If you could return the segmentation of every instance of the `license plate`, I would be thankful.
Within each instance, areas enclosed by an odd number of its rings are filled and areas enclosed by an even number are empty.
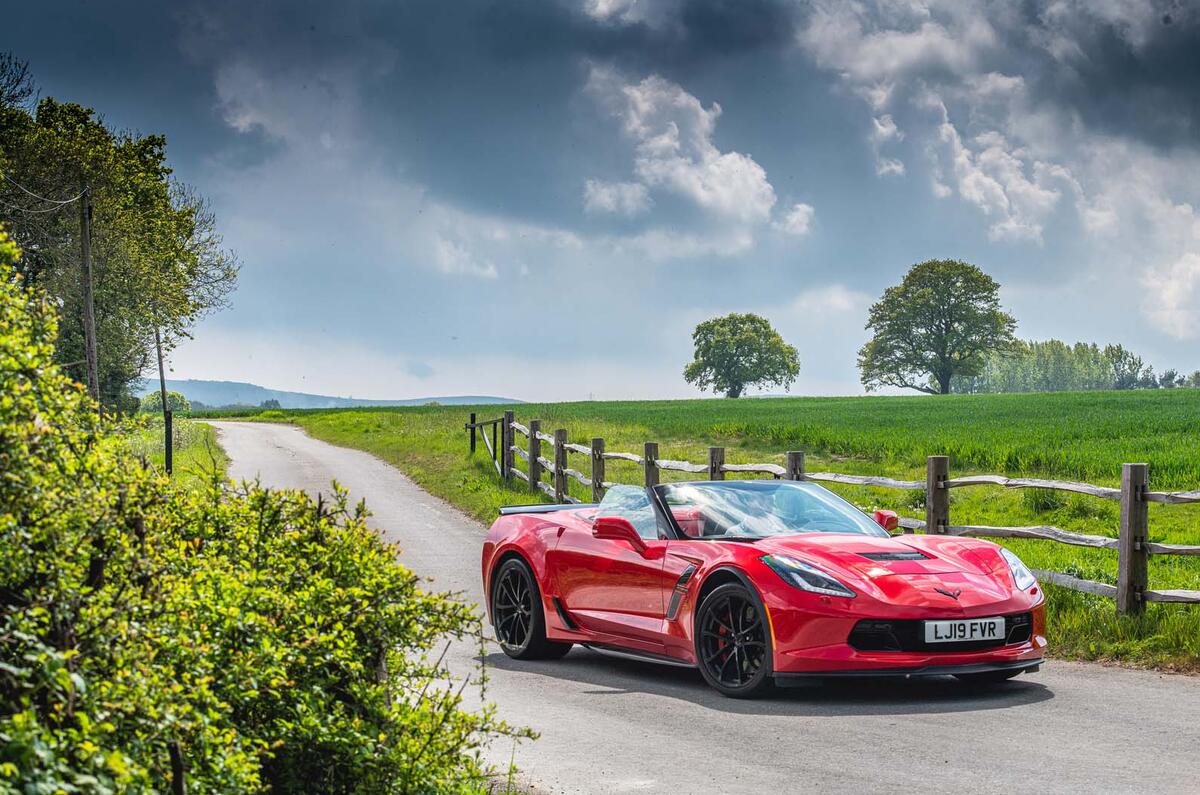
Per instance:
[[[982,641],[999,641],[1004,639],[1005,621],[1003,617],[992,617],[988,618],[951,620],[932,620],[924,622],[925,636],[925,643],[940,643]]]

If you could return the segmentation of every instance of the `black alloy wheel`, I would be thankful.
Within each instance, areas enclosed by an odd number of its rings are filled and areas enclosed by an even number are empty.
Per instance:
[[[491,614],[495,633],[505,654],[516,659],[552,659],[561,657],[569,651],[573,644],[548,641],[540,596],[532,573],[522,559],[510,558],[502,563],[493,576],[491,600]]]
[[[756,595],[739,583],[729,583],[713,590],[702,603],[697,620],[697,657],[701,672],[708,683],[724,695],[743,698],[758,696],[770,689],[772,683],[771,646],[765,612]]]

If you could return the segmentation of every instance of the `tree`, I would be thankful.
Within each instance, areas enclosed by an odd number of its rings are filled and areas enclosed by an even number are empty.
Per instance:
[[[989,354],[1010,348],[1014,342],[1015,319],[1000,308],[998,296],[999,284],[975,266],[956,260],[929,260],[913,266],[899,285],[887,289],[879,301],[871,307],[866,328],[875,334],[859,352],[858,362],[862,382],[869,392],[883,386],[909,388],[932,394],[948,394],[955,376],[977,376],[982,370]]]
[[[167,393],[167,408],[174,413],[187,412],[192,411],[192,405],[182,393],[172,390]],[[139,411],[143,413],[162,413],[162,399],[161,392],[156,390],[145,395],[141,400]]]
[[[796,349],[786,343],[765,318],[754,314],[735,313],[701,322],[692,334],[695,347],[694,359],[684,370],[684,379],[702,390],[710,388],[731,398],[739,398],[747,387],[777,385],[788,388],[798,375],[800,364]]]
[[[1013,346],[989,355],[981,372],[972,376],[955,376],[951,391],[981,393],[1070,391],[1077,390],[1155,388],[1159,386],[1184,385],[1183,377],[1170,371],[1156,382],[1151,376],[1153,369],[1143,363],[1142,359],[1119,345],[1109,345],[1102,349],[1095,343],[1076,343],[1072,346],[1054,339],[1045,341],[1017,341]]]
[[[72,375],[83,381],[85,353],[80,262],[80,216],[78,198],[86,186],[92,208],[92,268],[101,401],[112,407],[133,409],[137,404],[130,387],[151,362],[156,327],[167,350],[183,338],[198,319],[220,307],[236,283],[237,259],[223,247],[211,209],[193,189],[172,180],[162,136],[113,132],[90,108],[42,99],[32,113],[20,104],[0,103],[0,165],[6,176],[0,183],[0,217],[26,254],[18,268],[26,282],[48,292],[60,306],[60,336],[56,350],[57,361]],[[5,84],[4,61],[0,60],[0,88]]]
[[[1196,370],[1187,378],[1186,385],[1191,388],[1200,388],[1200,370]]]
[[[1104,355],[1112,367],[1114,375],[1113,388],[1119,390],[1146,388],[1157,385],[1151,366],[1145,365],[1142,358],[1119,345],[1107,345],[1104,350]]]
[[[34,96],[36,90],[26,61],[18,59],[13,53],[0,53],[0,108],[22,106]]]
[[[1160,374],[1158,380],[1158,385],[1162,388],[1171,388],[1182,387],[1186,385],[1186,378],[1173,369],[1167,369]]]
[[[259,408],[266,410],[278,410],[282,409],[280,401],[276,399],[268,399],[263,401],[259,404]]]

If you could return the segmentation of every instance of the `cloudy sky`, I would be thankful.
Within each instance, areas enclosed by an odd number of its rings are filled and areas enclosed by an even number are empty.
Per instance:
[[[803,367],[794,394],[861,394],[855,363],[868,305],[914,262],[939,256],[971,260],[999,280],[1022,337],[1124,342],[1160,368],[1200,369],[1200,13],[1183,3],[1110,0],[791,2],[784,0],[622,0],[162,3],[64,0],[22,4],[7,11],[0,46],[29,60],[44,94],[96,106],[114,126],[166,134],[176,173],[212,198],[227,239],[245,263],[231,308],[205,321],[171,359],[176,377],[246,380],[278,388],[382,398],[471,392],[546,399],[696,396],[681,377],[696,322],[730,310],[762,312],[800,352]]]

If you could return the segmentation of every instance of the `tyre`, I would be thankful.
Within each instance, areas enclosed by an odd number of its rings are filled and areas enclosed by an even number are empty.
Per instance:
[[[695,643],[698,666],[707,683],[724,695],[735,698],[754,698],[769,692],[773,685],[771,640],[764,609],[756,594],[740,583],[729,583],[715,588],[703,601],[697,614]]]
[[[504,653],[511,658],[525,660],[562,658],[570,649],[572,644],[547,640],[545,619],[539,590],[532,572],[522,559],[510,558],[502,563],[492,578],[491,609],[494,631]]]
[[[1003,683],[1017,676],[1021,671],[994,671],[969,674],[961,674],[955,675],[956,679],[965,684],[976,685],[993,685]]]

